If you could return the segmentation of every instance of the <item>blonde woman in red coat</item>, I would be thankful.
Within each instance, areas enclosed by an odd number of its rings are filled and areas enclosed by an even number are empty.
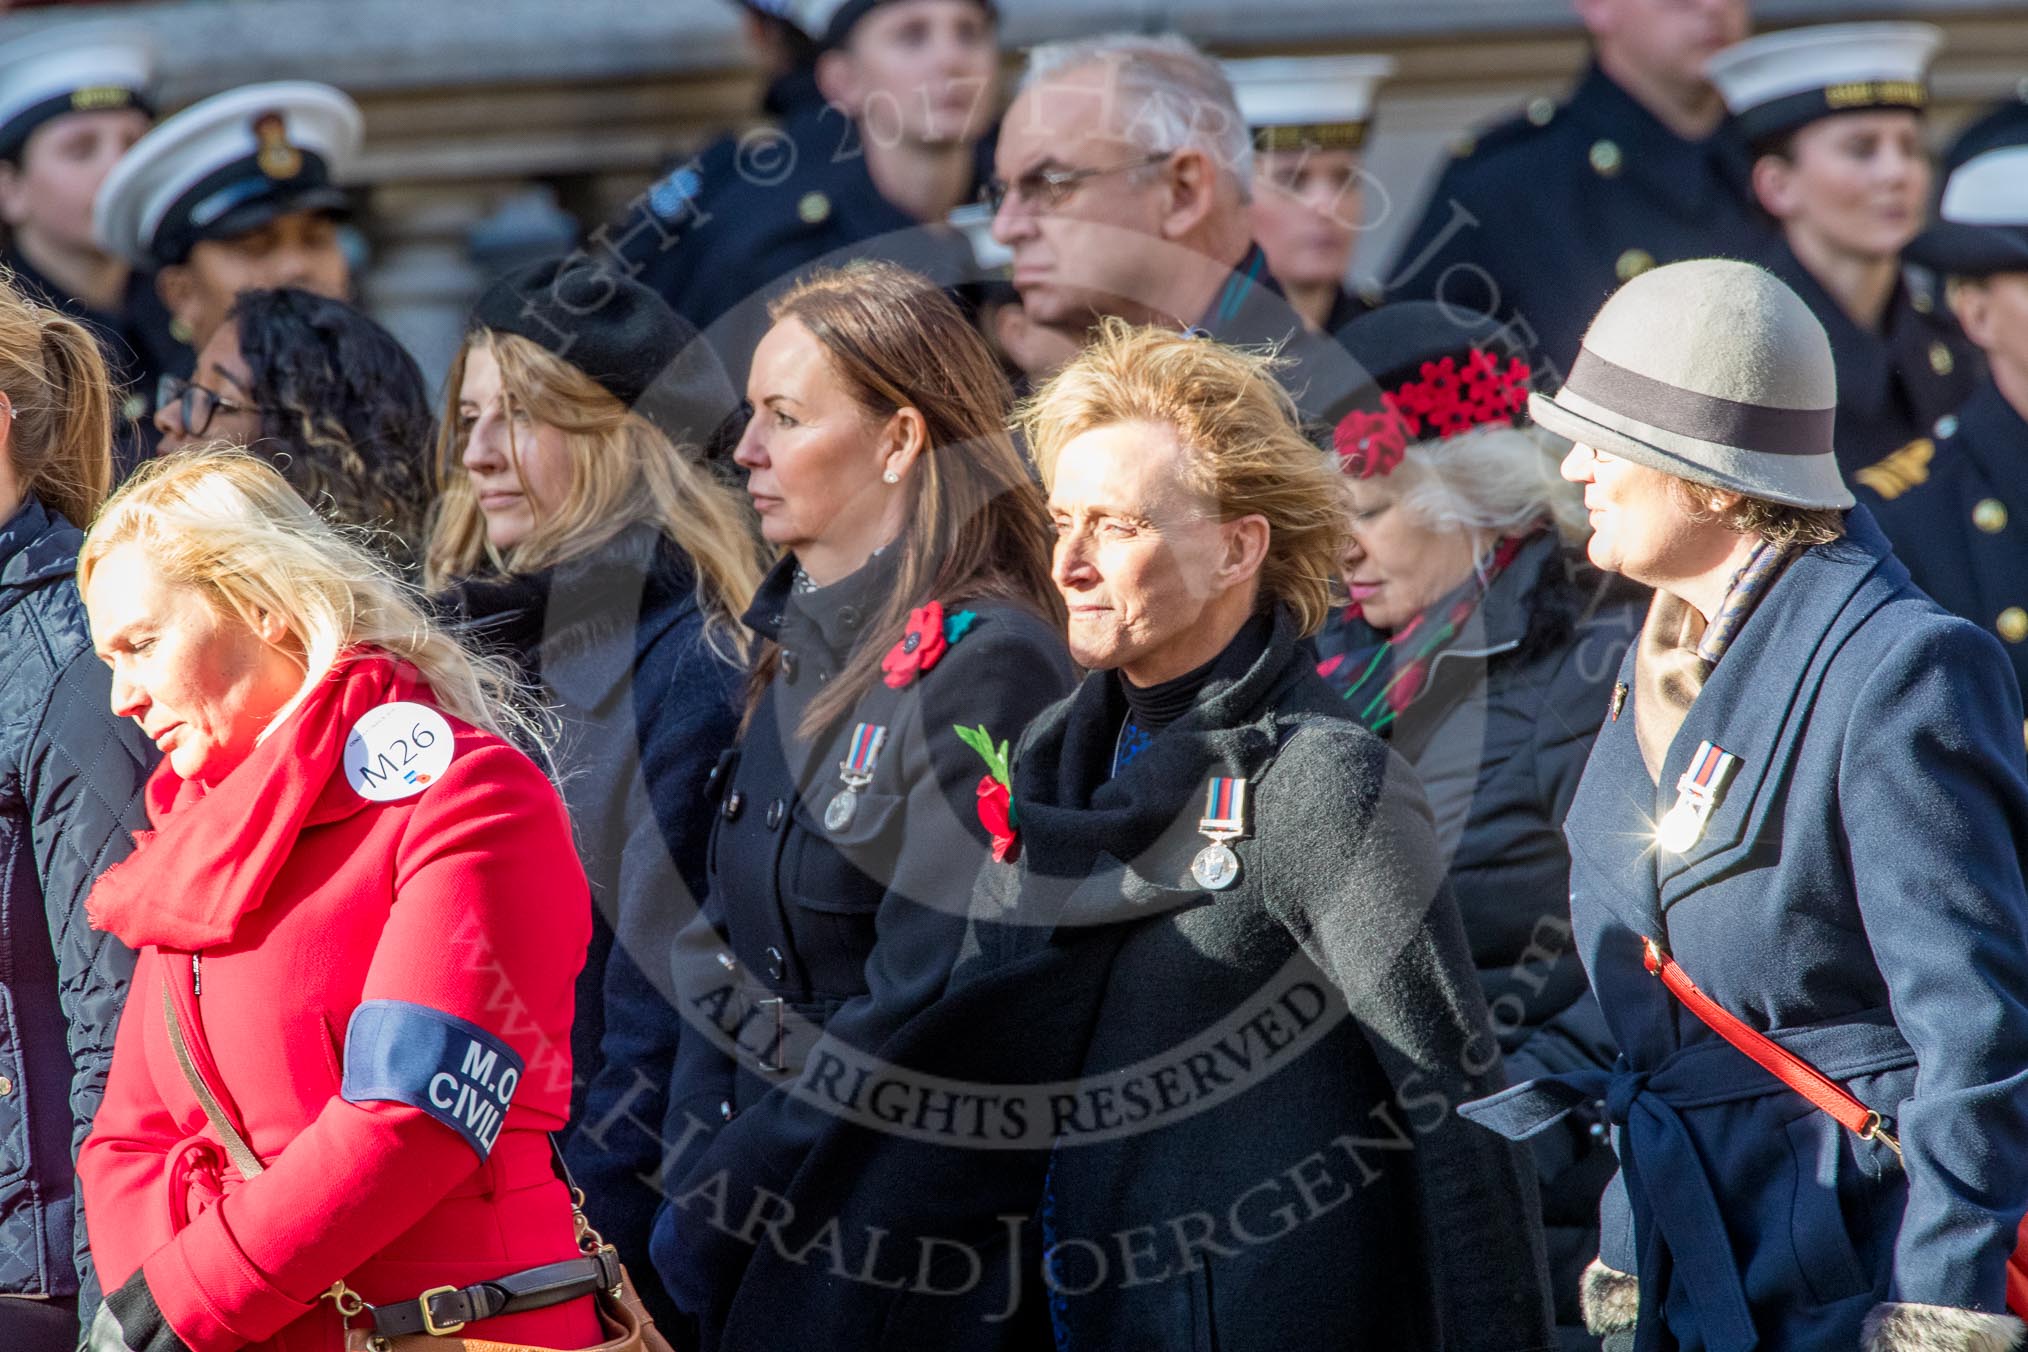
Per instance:
[[[567,1190],[553,1170],[548,1136],[567,1115],[572,988],[589,939],[589,898],[560,799],[540,770],[501,734],[530,732],[501,675],[434,629],[378,564],[322,523],[271,468],[241,453],[216,450],[153,461],[104,507],[86,540],[78,569],[96,651],[111,666],[113,713],[134,718],[165,755],[147,791],[150,824],[131,859],[103,876],[87,904],[92,920],[140,953],[103,1104],[79,1161],[93,1251],[109,1297],[89,1336],[90,1352],[338,1352],[347,1328],[431,1332],[468,1320],[459,1336],[577,1350],[602,1341],[591,1294],[604,1278],[579,1252]],[[589,1264],[554,1303],[501,1305],[485,1286],[547,1264]]]

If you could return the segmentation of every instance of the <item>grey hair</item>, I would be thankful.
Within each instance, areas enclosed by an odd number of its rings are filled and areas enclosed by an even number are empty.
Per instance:
[[[1425,526],[1438,530],[1459,529],[1506,535],[1543,521],[1551,523],[1565,542],[1575,545],[1590,535],[1581,487],[1562,479],[1558,468],[1568,445],[1541,428],[1493,423],[1458,434],[1412,445],[1391,477],[1400,502]]]
[[[1220,66],[1181,35],[1115,34],[1045,43],[1031,49],[1021,84],[1022,91],[1067,72],[1091,66],[1105,66],[1111,74],[1105,102],[1127,138],[1151,154],[1192,147],[1206,153],[1248,199],[1253,172],[1253,140],[1230,83]]]

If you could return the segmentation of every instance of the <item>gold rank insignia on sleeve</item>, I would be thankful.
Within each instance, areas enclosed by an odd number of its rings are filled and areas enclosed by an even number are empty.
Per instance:
[[[1855,472],[1854,478],[1887,501],[1928,480],[1930,463],[1935,453],[1934,442],[1928,438],[1921,438],[1911,442],[1874,464]]]

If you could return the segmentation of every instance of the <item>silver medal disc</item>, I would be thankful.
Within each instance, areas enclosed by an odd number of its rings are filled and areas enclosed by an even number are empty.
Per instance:
[[[1213,842],[1198,852],[1191,865],[1192,876],[1199,885],[1208,890],[1222,890],[1228,887],[1238,878],[1240,867],[1236,854],[1223,842]]]
[[[1705,827],[1705,816],[1685,800],[1676,804],[1664,816],[1657,828],[1657,841],[1662,849],[1671,853],[1681,854],[1693,848],[1701,838]]]
[[[840,792],[828,803],[824,815],[824,825],[829,830],[835,832],[845,829],[851,822],[855,814],[857,797],[853,791],[847,789]]]

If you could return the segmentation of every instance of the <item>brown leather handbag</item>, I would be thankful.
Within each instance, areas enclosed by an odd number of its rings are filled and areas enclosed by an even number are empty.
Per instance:
[[[462,1288],[440,1287],[403,1302],[373,1307],[340,1280],[322,1298],[331,1300],[346,1325],[346,1352],[674,1352],[644,1308],[616,1252],[592,1227],[584,1211],[584,1194],[577,1187],[552,1136],[550,1142],[557,1171],[569,1190],[577,1242],[583,1256]],[[555,1349],[457,1336],[467,1322],[556,1304],[593,1294],[605,1340],[587,1349]],[[266,1168],[231,1121],[196,1067],[168,985],[163,985],[163,1007],[169,1036],[178,1065],[237,1171],[249,1181]],[[352,1328],[352,1320],[364,1317],[371,1327]]]

